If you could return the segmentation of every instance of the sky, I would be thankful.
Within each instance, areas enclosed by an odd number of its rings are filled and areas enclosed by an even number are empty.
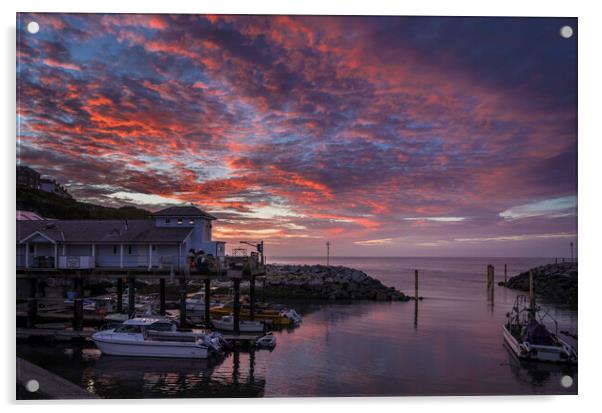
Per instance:
[[[153,210],[191,202],[218,217],[212,236],[235,248],[241,240],[266,241],[266,255],[323,256],[329,240],[333,256],[529,256],[568,257],[577,236],[577,20],[572,18],[495,18],[87,14],[19,14],[17,24],[17,161],[62,182],[77,199],[109,206],[134,205]],[[569,39],[560,36],[560,27],[571,25],[574,35]],[[25,29],[31,20],[40,23],[35,35]]]

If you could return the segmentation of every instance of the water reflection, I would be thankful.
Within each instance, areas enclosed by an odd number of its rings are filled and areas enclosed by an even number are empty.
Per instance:
[[[537,393],[538,388],[543,389],[548,384],[556,385],[561,384],[562,378],[566,376],[570,377],[572,382],[572,387],[564,389],[572,394],[577,392],[577,366],[522,360],[518,358],[505,343],[504,347],[508,353],[509,367],[513,375],[518,382],[532,386],[533,391]]]

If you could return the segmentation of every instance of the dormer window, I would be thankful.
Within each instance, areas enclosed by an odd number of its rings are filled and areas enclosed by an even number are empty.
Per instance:
[[[172,221],[171,220],[170,218],[165,218],[165,223],[168,224]]]
[[[179,217],[177,220],[177,224],[183,224],[183,218]]]

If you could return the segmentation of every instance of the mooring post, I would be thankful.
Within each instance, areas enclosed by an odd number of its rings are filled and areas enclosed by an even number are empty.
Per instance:
[[[415,270],[415,300],[418,301],[418,270]]]
[[[30,279],[30,292],[28,301],[27,316],[27,328],[33,328],[37,320],[37,311],[38,307],[36,295],[37,295],[37,280],[37,278]]]
[[[490,282],[490,288],[493,289],[494,287],[494,273],[495,269],[493,265],[491,265]]]
[[[117,281],[117,312],[119,313],[123,313],[123,278],[118,278]]]
[[[180,315],[180,328],[185,328],[187,325],[186,303],[187,287],[185,278],[180,278],[180,303],[179,307]]]
[[[133,317],[135,313],[135,278],[133,277],[128,277],[127,282],[128,280],[128,313],[129,317]]]
[[[504,264],[504,284],[508,283],[507,282],[507,264]]]
[[[159,311],[160,315],[165,315],[166,311],[165,302],[166,297],[165,294],[165,279],[160,277],[159,290],[160,309]]]
[[[534,318],[535,310],[535,304],[534,285],[533,272],[531,269],[529,272],[529,295],[530,305],[529,312],[530,318]]]
[[[73,327],[75,331],[82,331],[83,329],[84,314],[83,307],[83,280],[79,277],[73,279],[75,293],[74,304],[74,316]]]
[[[238,335],[240,332],[240,325],[239,327],[240,319],[240,278],[234,278],[233,281],[234,287],[233,318],[233,322],[234,334]]]
[[[255,275],[251,273],[250,285],[249,289],[250,309],[250,320],[254,321],[255,305]]]
[[[205,328],[207,329],[211,327],[210,300],[210,279],[208,276],[204,281],[204,285],[205,295],[204,300],[205,312],[204,310],[205,316],[204,314],[205,322]]]

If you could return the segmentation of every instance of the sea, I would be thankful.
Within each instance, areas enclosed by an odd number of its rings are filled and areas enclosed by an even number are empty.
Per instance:
[[[293,306],[304,318],[298,327],[276,331],[277,345],[273,350],[235,351],[222,358],[199,361],[125,358],[102,355],[93,343],[17,344],[17,355],[43,367],[103,398],[307,397],[312,396],[421,396],[577,394],[578,384],[577,367],[518,361],[503,343],[502,327],[517,295],[525,293],[498,286],[498,282],[504,280],[504,264],[509,277],[534,267],[554,262],[554,258],[390,258],[330,257],[330,264],[356,268],[409,295],[414,293],[414,271],[419,270],[419,295],[425,298],[416,302],[338,302],[297,300],[279,301]],[[540,300],[538,304],[548,311],[558,322],[558,330],[578,336],[577,310]],[[326,264],[323,257],[269,257],[269,263],[308,264]],[[487,264],[495,267],[495,285],[493,295],[487,291]],[[561,336],[576,347],[576,338]]]

